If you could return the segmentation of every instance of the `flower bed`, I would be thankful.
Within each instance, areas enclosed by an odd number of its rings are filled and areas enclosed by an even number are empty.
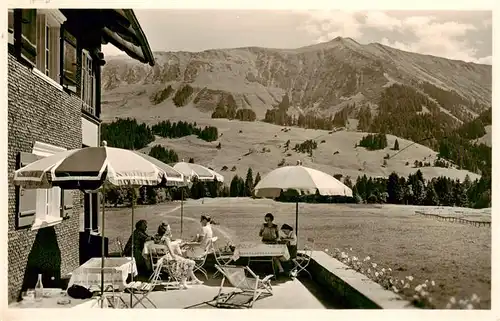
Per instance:
[[[480,303],[480,299],[475,293],[469,298],[462,298],[457,300],[455,297],[451,297],[445,307],[436,306],[431,293],[436,290],[436,284],[434,280],[416,280],[413,276],[409,275],[403,278],[398,278],[393,275],[393,270],[389,267],[383,267],[372,261],[370,256],[361,259],[354,255],[352,248],[347,248],[342,251],[336,247],[332,252],[327,249],[323,250],[336,259],[350,267],[354,270],[366,276],[386,289],[393,291],[409,301],[415,306],[421,308],[436,309],[474,309]]]

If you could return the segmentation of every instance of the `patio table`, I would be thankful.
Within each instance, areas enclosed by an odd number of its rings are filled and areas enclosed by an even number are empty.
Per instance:
[[[138,273],[134,258],[126,257],[108,257],[104,259],[104,285],[105,289],[119,289],[124,287],[129,274],[133,274],[135,277]],[[91,290],[95,289],[99,292],[101,283],[101,258],[91,258],[86,262],[71,273],[71,277],[68,284],[68,288],[74,284],[83,286]]]
[[[270,262],[272,266],[274,272],[274,266],[273,257],[283,257],[288,261],[290,257],[287,246],[284,244],[269,244],[250,242],[243,242],[237,245],[236,245],[232,259],[234,261],[238,260],[240,257],[244,257],[248,258],[248,265],[250,265],[250,262]]]

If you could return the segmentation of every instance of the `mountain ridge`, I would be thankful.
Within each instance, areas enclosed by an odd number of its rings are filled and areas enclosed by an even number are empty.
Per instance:
[[[292,49],[277,49],[257,47],[248,47],[221,49],[211,49],[200,52],[155,52],[156,66],[152,67],[144,66],[134,61],[120,58],[109,59],[103,70],[102,81],[105,93],[124,85],[134,85],[145,86],[149,95],[165,86],[170,85],[177,88],[187,84],[196,89],[191,101],[197,93],[205,88],[224,91],[238,97],[237,102],[239,108],[252,108],[261,119],[267,109],[271,108],[280,101],[283,95],[289,94],[292,108],[332,115],[339,111],[346,102],[357,103],[361,106],[377,105],[376,101],[385,85],[392,82],[417,87],[424,82],[445,90],[453,90],[465,99],[470,106],[477,102],[485,106],[479,110],[469,106],[463,108],[473,116],[487,108],[491,103],[491,66],[465,62],[427,55],[411,53],[376,43],[363,45],[350,38],[336,38],[328,42]]]

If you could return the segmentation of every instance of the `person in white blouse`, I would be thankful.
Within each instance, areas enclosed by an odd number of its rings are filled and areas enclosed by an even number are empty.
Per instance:
[[[200,216],[200,223],[202,227],[201,229],[201,233],[197,234],[195,238],[190,242],[186,243],[184,246],[188,247],[186,254],[189,257],[196,257],[204,254],[204,253],[208,248],[209,244],[213,237],[213,233],[211,225],[211,217],[205,214]]]

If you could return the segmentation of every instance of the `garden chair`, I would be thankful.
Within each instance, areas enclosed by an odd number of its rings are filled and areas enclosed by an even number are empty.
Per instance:
[[[271,279],[274,275],[269,275],[262,279],[259,278],[248,266],[242,267],[243,266],[225,265],[226,266],[214,265],[223,276],[218,294],[214,299],[216,307],[252,308],[255,301],[259,299],[262,296],[273,296],[272,292]],[[231,303],[230,300],[238,294],[249,295],[250,297],[248,301],[243,303]],[[231,292],[227,293],[222,293],[222,291],[226,278],[235,289]],[[245,272],[249,273],[250,277],[246,276]]]
[[[164,259],[163,257],[158,259],[152,276],[150,277],[149,282],[135,281],[128,283],[125,287],[125,291],[131,293],[136,300],[129,308],[133,308],[140,304],[145,308],[147,308],[143,301],[146,300],[155,308],[157,308],[155,304],[148,297],[151,292],[155,289],[157,285],[160,285],[160,276],[162,271]]]
[[[312,280],[312,277],[310,273],[307,269],[311,259],[315,240],[312,238],[307,238],[307,242],[305,246],[304,245],[304,250],[299,253],[297,253],[297,257],[293,259],[292,260],[295,266],[294,271],[295,269],[295,274],[292,270],[292,277],[298,276],[301,272],[306,272]]]
[[[151,265],[153,272],[149,280],[151,282],[152,278],[154,278],[159,259],[163,257],[162,264],[162,268],[160,274],[160,280],[163,280],[162,276],[162,272],[166,272],[167,276],[167,282],[160,281],[162,286],[165,286],[166,291],[170,288],[176,289],[180,288],[180,282],[176,279],[172,270],[172,264],[173,260],[169,259],[166,255],[168,250],[165,245],[155,244],[150,244],[148,247]]]
[[[216,241],[219,238],[215,237],[210,240],[209,241],[202,253],[200,250],[200,253],[195,253],[195,256],[188,257],[191,259],[195,262],[195,267],[194,265],[193,272],[195,272],[200,271],[205,277],[208,281],[208,273],[204,267],[208,254],[212,251],[214,240]]]
[[[233,261],[233,255],[231,254],[227,254],[221,253],[220,249],[217,248],[216,244],[217,238],[215,237],[211,244],[212,250],[217,265],[222,266],[226,266]],[[216,270],[212,277],[213,278],[214,278],[220,273],[219,270]]]

